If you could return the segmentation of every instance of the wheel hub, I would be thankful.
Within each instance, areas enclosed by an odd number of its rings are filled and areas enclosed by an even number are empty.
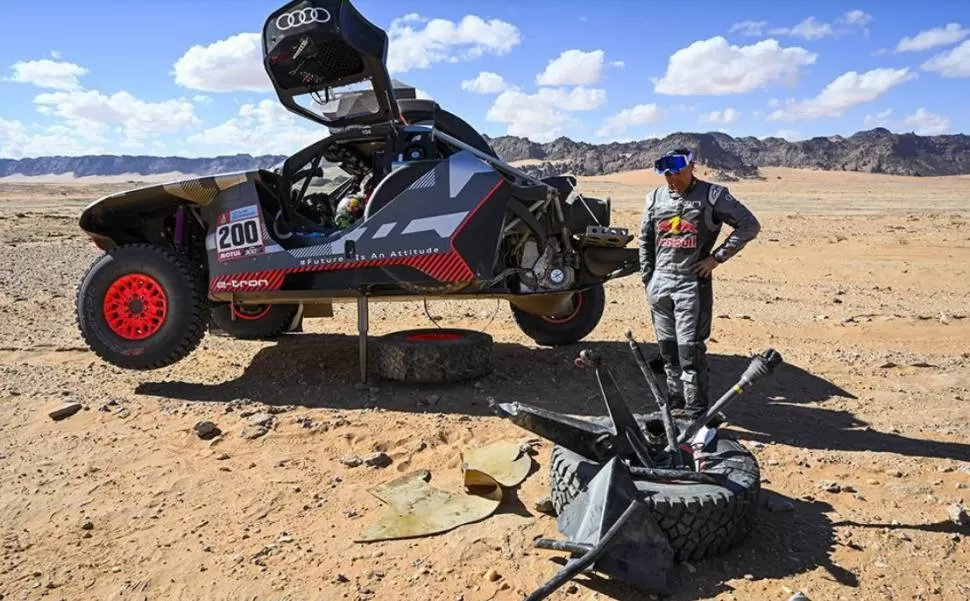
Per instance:
[[[167,316],[167,295],[157,280],[145,274],[135,273],[124,275],[115,280],[104,295],[103,313],[108,326],[116,334],[127,340],[143,340],[155,334],[164,323]]]

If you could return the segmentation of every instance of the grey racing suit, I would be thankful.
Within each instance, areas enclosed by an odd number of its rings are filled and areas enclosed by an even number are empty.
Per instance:
[[[664,362],[668,393],[672,407],[684,407],[692,416],[702,413],[710,404],[706,341],[711,332],[713,301],[712,277],[699,277],[691,271],[693,266],[711,254],[720,263],[726,262],[759,234],[760,224],[753,214],[723,186],[695,179],[683,196],[663,185],[647,194],[639,238],[641,273],[649,301],[660,354]],[[718,249],[714,249],[723,222],[734,229]]]

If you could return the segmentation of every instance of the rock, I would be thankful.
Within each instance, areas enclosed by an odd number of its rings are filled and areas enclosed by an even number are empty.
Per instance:
[[[226,453],[221,453],[214,458],[219,461],[228,460],[231,456]]]
[[[948,513],[950,521],[958,525],[963,525],[970,524],[970,515],[968,515],[961,503],[953,503],[948,508]]]
[[[273,421],[275,419],[273,415],[264,412],[260,412],[252,415],[247,418],[250,424],[258,426],[268,427]]]
[[[216,424],[210,421],[200,421],[195,424],[194,429],[199,438],[205,440],[211,440],[222,433]]]
[[[781,497],[772,495],[767,497],[765,503],[765,507],[771,512],[789,512],[794,511],[794,504],[790,501]]]
[[[257,426],[249,426],[240,432],[240,437],[248,440],[252,440],[260,437],[268,433],[268,429],[262,426]]]
[[[799,592],[794,595],[790,597],[787,601],[811,601],[803,592]]]
[[[554,514],[554,508],[551,499],[548,497],[544,497],[535,502],[535,509],[540,512],[548,514]]]
[[[363,464],[363,459],[356,455],[350,455],[340,458],[340,463],[348,467],[357,467]]]
[[[826,492],[837,493],[841,492],[842,488],[839,484],[833,481],[821,480],[818,484],[819,488],[826,491]]]
[[[84,530],[90,530],[94,529],[94,525],[92,521],[90,520],[85,520],[82,524],[81,528]]]
[[[52,411],[48,414],[51,419],[55,421],[60,421],[75,414],[83,408],[83,404],[74,402],[72,403],[68,403]]]
[[[485,576],[488,581],[494,582],[500,579],[501,575],[497,571],[495,568],[491,568],[486,571]]]
[[[378,452],[364,458],[363,461],[366,465],[373,467],[383,468],[391,465],[392,459],[385,452]]]

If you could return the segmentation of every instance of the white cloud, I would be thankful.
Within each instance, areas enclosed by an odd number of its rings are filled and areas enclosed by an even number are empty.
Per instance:
[[[804,139],[800,132],[788,129],[781,129],[772,134],[771,136],[783,139],[792,142]]]
[[[81,92],[64,92],[42,93],[34,98],[34,102],[39,108],[47,108],[46,113],[62,118],[75,127],[97,127],[115,124],[122,126],[126,135],[136,139],[152,133],[172,133],[187,127],[199,126],[201,122],[194,112],[194,105],[186,100],[169,100],[158,102],[146,102],[135,97],[127,91],[120,91],[108,96],[93,89]]]
[[[867,114],[863,120],[864,126],[868,129],[887,126],[893,109],[890,108],[875,114]]]
[[[753,21],[749,20],[733,24],[729,30],[730,33],[740,32],[741,35],[750,36],[761,36],[763,29],[768,25],[767,21]]]
[[[68,156],[77,156],[89,154],[100,154],[108,152],[105,147],[96,143],[103,140],[103,136],[98,132],[74,129],[63,125],[56,125],[40,130],[31,131],[19,121],[13,121],[0,118],[0,157],[19,158],[57,155]]]
[[[266,92],[273,89],[262,63],[261,35],[257,33],[240,33],[205,46],[195,45],[190,48],[174,63],[172,73],[177,84],[190,89],[211,92],[249,91]]]
[[[507,123],[507,135],[525,137],[538,142],[547,142],[578,128],[582,127],[582,123],[570,116],[568,112],[593,110],[604,104],[606,100],[606,90],[580,86],[567,91],[561,88],[540,88],[536,94],[528,94],[518,89],[507,89],[498,96],[486,116],[487,121]]]
[[[466,15],[458,23],[438,18],[429,20],[417,14],[409,14],[393,21],[387,31],[389,38],[389,46],[387,64],[388,70],[393,73],[407,72],[413,69],[426,69],[435,63],[446,62],[456,63],[476,59],[486,54],[504,55],[521,42],[522,36],[517,26],[498,19],[485,20],[477,15]],[[411,24],[424,24],[419,28],[414,28]]]
[[[945,26],[922,31],[912,37],[904,37],[898,43],[895,52],[917,52],[948,45],[958,42],[970,35],[970,29],[964,28],[958,23],[949,23]]]
[[[800,67],[812,64],[816,61],[817,55],[799,47],[784,48],[774,39],[764,40],[748,46],[729,45],[725,38],[718,36],[705,40],[695,42],[677,51],[670,57],[666,74],[661,78],[654,80],[654,91],[661,94],[678,95],[721,95],[746,93],[775,83],[791,85],[797,82]]]
[[[14,73],[10,78],[4,78],[8,81],[33,84],[38,87],[62,90],[74,90],[81,89],[79,78],[87,74],[89,70],[76,64],[47,59],[15,62],[11,67]]]
[[[970,77],[970,40],[967,40],[958,46],[948,51],[938,54],[922,64],[924,70],[936,72],[945,77],[953,78],[966,77]]]
[[[777,28],[770,30],[770,34],[785,35],[811,40],[819,39],[836,34],[834,28],[828,23],[817,21],[814,17],[810,16],[791,28]]]
[[[844,73],[831,82],[814,98],[796,102],[791,100],[782,108],[773,112],[768,118],[772,121],[809,119],[840,116],[849,108],[875,100],[893,88],[917,77],[916,73],[912,72],[907,68],[900,69],[878,68],[860,74],[855,71]]]
[[[62,57],[62,53],[59,51],[55,50],[51,50],[50,54],[52,58],[56,60],[60,60]]]
[[[625,62],[623,61],[612,61],[607,64],[611,67],[621,68],[625,67]]]
[[[508,85],[502,76],[493,72],[481,71],[474,79],[462,81],[461,88],[466,91],[484,94],[492,94],[501,92],[507,89]]]
[[[603,50],[598,50],[587,52],[577,49],[571,49],[563,52],[557,58],[550,60],[543,72],[536,76],[536,84],[541,85],[553,86],[564,85],[591,85],[597,83],[602,75],[605,54]]]
[[[202,154],[225,154],[248,153],[255,155],[264,154],[289,154],[326,135],[325,131],[309,122],[292,114],[275,100],[263,99],[257,104],[243,104],[236,115],[220,125],[189,135],[186,142]]]
[[[890,121],[893,109],[887,109],[878,113],[866,115],[864,122],[865,128],[882,127],[890,128],[896,131],[912,132],[918,135],[938,135],[948,133],[951,127],[951,120],[946,116],[933,113],[924,108],[920,108],[913,113],[894,123]]]
[[[657,123],[663,119],[664,113],[655,103],[638,105],[625,109],[614,115],[605,119],[603,124],[596,134],[601,137],[616,136],[630,127]]]
[[[708,123],[729,124],[737,121],[740,117],[740,113],[736,110],[732,108],[728,108],[722,111],[716,110],[706,114],[699,116],[699,121]]]
[[[861,10],[855,9],[845,13],[839,18],[839,22],[849,25],[857,25],[863,27],[869,24],[873,18],[871,15]]]
[[[905,129],[910,130],[919,135],[937,135],[944,134],[950,131],[951,125],[951,121],[948,117],[941,115],[932,113],[923,108],[919,108],[915,113],[906,117],[902,120],[901,127]]]

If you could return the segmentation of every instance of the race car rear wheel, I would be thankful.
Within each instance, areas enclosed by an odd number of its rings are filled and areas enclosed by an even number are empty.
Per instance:
[[[558,317],[548,316],[540,316],[526,312],[512,304],[511,308],[515,321],[521,330],[538,344],[545,346],[556,346],[573,344],[583,339],[595,329],[602,317],[605,307],[605,291],[602,283],[576,293],[573,298],[573,311],[567,315]]]
[[[205,280],[198,267],[172,249],[146,244],[130,244],[111,249],[91,266],[79,286],[76,301],[76,317],[81,336],[92,351],[108,363],[122,368],[142,370],[161,368],[173,364],[190,354],[204,337],[207,322]]]
[[[245,305],[226,303],[211,308],[212,325],[231,337],[239,339],[273,339],[289,329],[299,309],[299,304],[275,304]]]

